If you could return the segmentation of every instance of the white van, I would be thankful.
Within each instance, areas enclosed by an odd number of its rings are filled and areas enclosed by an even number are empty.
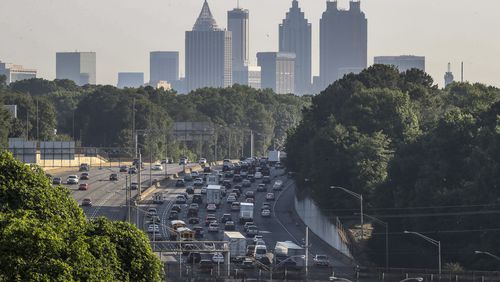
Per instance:
[[[266,256],[267,254],[267,247],[264,245],[256,245],[254,251],[254,258],[256,259],[260,259]]]

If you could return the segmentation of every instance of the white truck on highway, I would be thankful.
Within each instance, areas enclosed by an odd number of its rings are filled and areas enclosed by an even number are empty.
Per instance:
[[[276,258],[277,263],[283,263],[284,266],[289,267],[301,268],[305,266],[305,250],[301,247],[294,243],[290,241],[286,241],[280,242],[279,240],[276,244],[274,254]]]
[[[240,206],[240,221],[241,223],[254,221],[253,220],[254,216],[254,204],[252,203],[241,203]]]
[[[219,185],[208,185],[206,190],[207,200],[207,205],[210,204],[215,204],[216,206],[220,205],[221,201],[221,186]]]
[[[275,150],[268,152],[268,161],[270,164],[274,164],[278,162],[280,162],[280,153],[282,152]]]
[[[246,244],[246,238],[240,232],[230,231],[225,231],[224,233],[224,237],[223,241],[224,241],[228,242],[229,246],[230,254],[231,258],[241,257],[245,257],[247,249]]]
[[[216,174],[211,174],[207,176],[207,185],[219,185],[219,176]]]

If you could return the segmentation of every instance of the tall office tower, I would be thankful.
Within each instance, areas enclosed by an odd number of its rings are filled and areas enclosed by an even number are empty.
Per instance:
[[[232,34],[232,61],[233,83],[244,84],[247,79],[245,76],[245,66],[248,65],[249,57],[249,12],[245,9],[238,8],[228,11],[228,29]]]
[[[230,31],[223,30],[219,29],[213,16],[206,0],[200,14],[194,26],[192,31],[186,31],[186,55],[185,59],[186,71],[187,91],[191,91],[203,87],[227,87],[232,85],[232,36]]]
[[[305,17],[304,14],[299,7],[297,0],[292,0],[292,6],[286,16],[279,28],[279,51],[295,53],[296,57],[295,64],[295,94],[301,95],[310,93],[311,89],[311,69],[312,51],[311,42],[312,38],[311,25]]]
[[[273,89],[278,94],[284,94],[295,93],[295,59],[296,57],[294,53],[282,52],[259,52],[257,55],[258,64],[261,68],[261,89],[269,88]]]
[[[454,76],[452,72],[451,71],[451,65],[452,64],[448,63],[448,67],[447,71],[444,76],[445,83],[445,87],[446,87],[450,84],[454,82]]]
[[[150,53],[150,83],[154,84],[160,81],[166,81],[172,83],[175,81],[179,80],[179,52],[175,51],[155,51]]]
[[[357,73],[367,67],[367,20],[360,7],[360,2],[351,1],[349,10],[338,10],[337,1],[331,2],[327,1],[327,10],[324,12],[320,21],[320,65],[321,87],[323,89],[346,74],[352,72]]]
[[[57,52],[56,55],[56,79],[66,79],[73,80],[77,85],[96,84],[96,52]]]
[[[34,78],[36,78],[37,74],[37,70],[33,69],[26,69],[22,66],[9,63],[5,63],[0,61],[0,75],[5,75],[6,77],[6,83],[9,84],[16,81]]]
[[[421,70],[425,72],[425,56],[413,56],[409,55],[407,56],[378,56],[374,57],[374,64],[391,65],[395,67],[401,72],[405,72],[413,68]]]
[[[140,72],[119,72],[118,75],[118,82],[117,87],[120,88],[126,88],[124,87],[133,88],[137,88],[144,85],[144,73]]]

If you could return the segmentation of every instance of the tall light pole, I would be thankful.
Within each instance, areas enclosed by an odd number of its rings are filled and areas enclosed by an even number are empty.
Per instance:
[[[438,252],[439,260],[438,262],[439,272],[440,277],[442,272],[441,261],[441,242],[428,237],[424,235],[417,232],[406,231],[405,229],[404,233],[407,234],[413,234],[418,236],[422,238],[428,242],[437,246],[438,248]]]
[[[500,257],[493,254],[489,252],[481,251],[474,251],[475,254],[481,254],[489,256],[499,261],[500,261]]]
[[[363,207],[363,198],[362,194],[358,194],[347,189],[339,186],[330,186],[330,189],[339,189],[359,199],[360,201],[360,214],[361,232],[361,239],[364,239],[364,230]]]
[[[389,247],[388,232],[388,228],[389,224],[373,216],[369,215],[365,213],[364,216],[365,216],[385,226],[385,250],[386,254],[385,258],[386,270],[390,269],[389,268]]]

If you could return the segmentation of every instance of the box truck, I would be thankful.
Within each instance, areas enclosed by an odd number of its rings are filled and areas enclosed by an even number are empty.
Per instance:
[[[220,205],[221,201],[221,186],[219,185],[208,185],[206,190],[207,198],[207,205],[210,204]]]
[[[225,231],[224,233],[224,237],[223,241],[227,241],[229,245],[230,255],[231,258],[241,257],[245,257],[246,253],[246,238],[240,232],[230,231]]]
[[[253,221],[254,208],[254,204],[252,203],[241,203],[240,206],[240,221],[241,223]]]

